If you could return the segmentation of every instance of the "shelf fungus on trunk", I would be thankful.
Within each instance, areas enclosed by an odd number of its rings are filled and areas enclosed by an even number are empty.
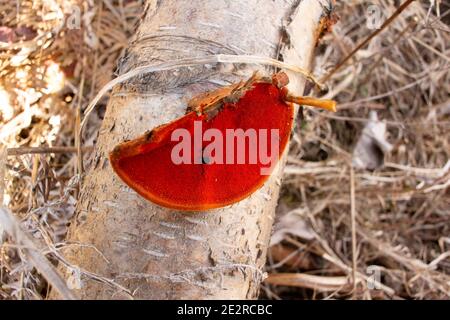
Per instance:
[[[110,159],[113,169],[124,182],[146,199],[162,206],[174,209],[189,211],[213,209],[233,204],[249,196],[263,185],[277,164],[288,143],[293,124],[294,110],[293,103],[309,105],[335,111],[335,101],[293,96],[287,90],[288,78],[285,73],[277,73],[270,78],[260,77],[255,74],[247,82],[241,82],[197,96],[189,102],[186,115],[167,124],[158,127],[136,139],[118,144],[110,154]]]

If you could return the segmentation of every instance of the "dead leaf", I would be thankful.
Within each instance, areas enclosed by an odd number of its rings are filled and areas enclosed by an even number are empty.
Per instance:
[[[314,239],[315,235],[314,231],[307,225],[303,218],[299,215],[297,210],[293,210],[281,217],[279,221],[275,224],[274,228],[274,232],[271,238],[270,246],[280,243],[284,239],[287,234],[292,235],[306,240],[310,240]]]
[[[373,170],[382,166],[384,162],[384,155],[392,150],[392,146],[386,139],[386,123],[379,120],[376,112],[372,110],[369,116],[370,118],[363,130],[361,135],[355,147],[353,154],[353,164],[356,168]]]

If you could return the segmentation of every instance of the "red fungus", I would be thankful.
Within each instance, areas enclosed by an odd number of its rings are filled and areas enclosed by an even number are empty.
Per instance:
[[[282,154],[288,142],[293,122],[294,111],[292,103],[285,101],[290,100],[297,103],[299,98],[290,96],[284,88],[288,81],[287,76],[283,74],[277,74],[271,79],[259,79],[255,76],[246,82],[240,83],[198,96],[190,101],[187,115],[167,124],[156,128],[137,139],[119,144],[110,154],[110,160],[114,170],[124,182],[145,198],[155,203],[168,208],[191,211],[217,208],[232,204],[247,197],[261,187],[268,178]]]

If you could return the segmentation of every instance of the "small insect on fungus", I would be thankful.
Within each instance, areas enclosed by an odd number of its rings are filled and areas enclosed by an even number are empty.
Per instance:
[[[335,111],[335,102],[331,100],[321,100],[309,97],[297,97],[289,93],[286,87],[289,81],[286,73],[278,73],[269,78],[259,77],[255,74],[247,82],[241,82],[194,97],[189,103],[186,115],[167,124],[158,127],[136,139],[118,144],[110,154],[110,161],[114,170],[125,183],[146,199],[164,207],[188,211],[205,210],[223,207],[244,199],[260,188],[268,178],[277,164],[288,143],[293,124],[294,114],[293,103],[312,106]]]

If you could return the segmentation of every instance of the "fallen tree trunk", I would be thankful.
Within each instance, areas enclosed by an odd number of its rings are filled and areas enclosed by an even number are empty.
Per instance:
[[[70,227],[68,242],[73,244],[64,249],[64,258],[76,268],[63,268],[67,278],[82,299],[120,299],[133,297],[143,299],[243,299],[256,297],[263,274],[260,270],[264,265],[279,191],[283,160],[264,187],[246,199],[232,206],[207,212],[183,213],[159,207],[143,199],[123,184],[113,172],[108,161],[108,154],[118,142],[137,137],[145,131],[183,115],[189,99],[198,93],[215,88],[220,84],[246,78],[259,68],[254,65],[209,65],[144,75],[115,88],[109,102],[90,169],[85,177],[75,219]],[[160,1],[147,1],[144,14],[134,39],[120,67],[122,73],[144,64],[215,54],[247,54],[278,58],[280,53],[283,61],[308,69],[320,29],[326,3],[317,0],[285,1],[229,1],[225,0],[193,1],[164,0]],[[290,74],[290,92],[303,93],[304,80],[299,75]],[[259,71],[273,72],[260,66]]]

